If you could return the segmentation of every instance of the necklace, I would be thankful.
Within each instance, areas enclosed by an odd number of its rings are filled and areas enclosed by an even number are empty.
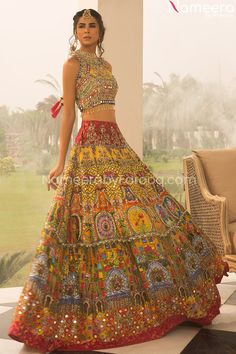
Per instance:
[[[86,58],[99,58],[96,54],[95,52],[84,51],[84,50],[79,49],[78,48],[77,53],[80,54]]]

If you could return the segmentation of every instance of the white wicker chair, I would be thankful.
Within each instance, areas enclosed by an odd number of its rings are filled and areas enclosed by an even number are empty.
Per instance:
[[[184,186],[186,207],[191,214],[194,220],[211,239],[217,247],[218,251],[229,264],[230,272],[236,272],[236,222],[229,222],[228,208],[228,204],[225,196],[214,194],[210,191],[206,176],[206,166],[203,166],[203,161],[197,153],[204,150],[193,150],[193,154],[183,158],[183,164]],[[230,149],[224,149],[225,154]],[[235,150],[235,157],[236,155],[236,148]],[[236,182],[234,187],[236,189]]]

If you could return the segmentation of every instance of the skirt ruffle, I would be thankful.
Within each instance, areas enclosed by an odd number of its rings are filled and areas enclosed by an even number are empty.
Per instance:
[[[69,351],[104,349],[138,343],[162,337],[176,325],[185,321],[192,321],[201,325],[208,325],[220,311],[221,299],[216,285],[229,270],[228,265],[218,253],[214,244],[193,221],[188,211],[159,183],[149,169],[128,144],[116,123],[104,121],[91,120],[83,121],[70,152],[67,163],[47,214],[41,233],[41,239],[31,263],[31,269],[20,296],[8,333],[10,337],[38,350],[44,352],[56,350]]]

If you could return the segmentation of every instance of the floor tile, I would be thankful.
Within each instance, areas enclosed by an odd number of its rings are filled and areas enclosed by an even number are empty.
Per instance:
[[[198,333],[191,341],[181,352],[180,354],[236,354],[236,333],[232,332],[213,330],[203,328]]]
[[[224,304],[228,299],[236,290],[236,285],[222,284],[217,284],[217,287],[219,291],[221,298],[221,304]]]
[[[112,348],[108,350],[102,350],[106,353],[111,352],[115,354],[145,354],[149,353],[156,354],[179,354],[180,352],[198,332],[200,328],[187,327],[177,326],[174,328],[163,337],[155,340],[148,341],[143,343],[117,348]]]
[[[1,353],[4,354],[43,354],[35,350],[31,349],[27,347],[22,343],[14,340],[9,339],[0,339],[0,345]]]
[[[220,314],[216,316],[213,320],[211,325],[205,326],[203,327],[205,328],[219,330],[232,331],[236,332],[236,306],[234,305],[223,304],[220,308]]]
[[[4,303],[0,303],[0,306],[6,306],[7,308],[7,306],[11,307],[15,307],[17,303],[18,302],[13,301],[15,302]]]
[[[22,287],[11,287],[9,288],[0,288],[0,303],[1,305],[5,303],[17,302],[21,293],[22,289]]]
[[[236,305],[236,290],[235,290],[226,301],[225,304],[232,305]]]
[[[233,285],[236,285],[236,272],[231,272],[227,273],[229,274],[228,278],[227,276],[223,276],[221,283],[225,283]]]
[[[10,339],[10,338],[7,334],[8,326],[9,328],[10,324],[13,314],[14,310],[12,307],[10,310],[8,310],[0,315],[0,338],[5,339]]]
[[[9,310],[13,308],[12,307],[6,306],[0,306],[0,315]]]

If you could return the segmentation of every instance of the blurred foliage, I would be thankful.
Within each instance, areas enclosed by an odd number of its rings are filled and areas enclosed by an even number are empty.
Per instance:
[[[3,286],[5,282],[6,282],[12,277],[24,266],[32,259],[32,253],[30,253],[22,251],[18,251],[18,252],[11,253],[7,253],[1,256],[0,257],[0,286]]]

